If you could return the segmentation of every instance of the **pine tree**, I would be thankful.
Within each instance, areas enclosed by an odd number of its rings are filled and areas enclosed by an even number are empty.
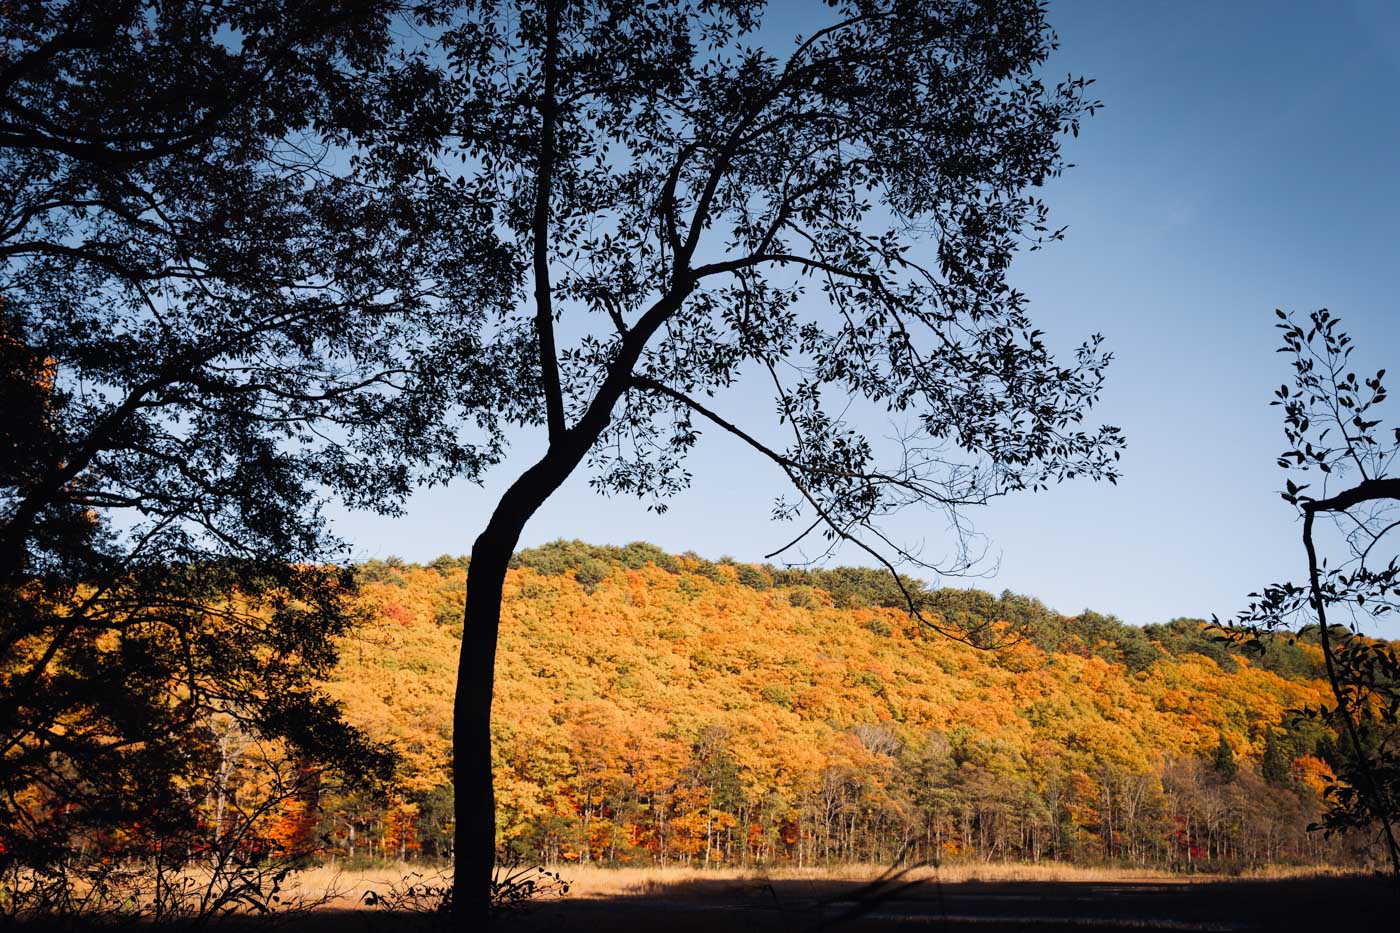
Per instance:
[[[1266,781],[1275,785],[1284,785],[1288,783],[1290,776],[1289,759],[1272,731],[1266,734],[1265,747],[1261,764],[1261,773]]]
[[[1226,783],[1233,782],[1238,772],[1238,765],[1232,747],[1221,732],[1219,736],[1218,744],[1214,754],[1214,768]]]

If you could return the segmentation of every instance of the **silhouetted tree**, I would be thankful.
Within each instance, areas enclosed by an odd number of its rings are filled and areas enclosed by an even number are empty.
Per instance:
[[[1279,628],[1315,626],[1334,703],[1302,711],[1333,726],[1342,737],[1330,761],[1339,780],[1331,789],[1323,825],[1329,833],[1368,827],[1378,829],[1396,878],[1400,880],[1400,846],[1394,825],[1400,820],[1400,656],[1392,644],[1366,637],[1361,627],[1393,611],[1400,596],[1400,554],[1397,549],[1395,510],[1400,500],[1400,427],[1387,434],[1374,410],[1387,399],[1382,370],[1371,378],[1360,378],[1348,367],[1354,344],[1328,310],[1311,313],[1305,325],[1278,310],[1284,351],[1293,358],[1293,385],[1281,385],[1272,404],[1282,407],[1288,448],[1277,458],[1281,469],[1312,476],[1311,484],[1287,479],[1281,497],[1300,512],[1309,576],[1305,586],[1289,582],[1266,586],[1233,623],[1236,635],[1262,651],[1262,634]],[[1335,534],[1319,543],[1314,530],[1318,517],[1334,519]],[[1336,552],[1330,562],[1318,552],[1329,545]]]
[[[212,709],[236,715],[259,734],[287,738],[314,755],[372,769],[380,759],[310,686],[350,621],[341,600],[350,579],[322,562],[341,552],[320,518],[325,493],[386,510],[423,474],[448,475],[476,456],[443,427],[444,395],[425,361],[460,357],[427,350],[458,301],[478,306],[492,284],[488,265],[461,259],[491,234],[476,219],[451,212],[415,165],[361,167],[361,153],[384,133],[375,101],[412,91],[421,80],[411,63],[390,61],[391,25],[405,4],[375,0],[204,2],[133,0],[20,1],[0,15],[0,365],[5,417],[0,420],[0,777],[5,858],[21,857],[24,841],[63,849],[73,824],[143,812],[168,814],[189,743]]]
[[[792,485],[773,513],[801,529],[779,553],[820,541],[813,558],[844,542],[890,570],[907,563],[940,572],[963,571],[979,557],[961,511],[1001,495],[1079,476],[1114,479],[1119,433],[1082,427],[1108,359],[1097,336],[1059,363],[1005,276],[1016,249],[1058,238],[1033,190],[1061,171],[1060,142],[1095,105],[1078,78],[1047,89],[1036,73],[1055,43],[1039,2],[980,3],[957,0],[838,0],[790,43],[759,44],[760,3],[467,0],[445,4],[439,51],[422,55],[424,69],[442,68],[442,89],[400,99],[389,123],[411,122],[420,132],[387,136],[375,156],[436,170],[445,160],[464,208],[495,228],[514,252],[515,293],[508,311],[490,305],[454,319],[466,359],[479,369],[473,417],[497,438],[503,425],[543,428],[545,448],[506,488],[472,549],[455,723],[458,908],[464,915],[484,911],[495,845],[489,722],[503,578],[524,525],[557,488],[587,461],[599,492],[644,496],[658,509],[689,482],[682,461],[705,425],[733,436]],[[952,546],[944,557],[922,557],[881,535],[881,519],[911,504],[929,507],[955,524]],[[755,427],[753,405],[726,415],[721,394],[741,379],[766,383],[774,398],[771,427]],[[898,443],[872,442],[843,413],[870,410],[902,418]],[[920,612],[925,624],[974,640],[986,633],[956,631]]]

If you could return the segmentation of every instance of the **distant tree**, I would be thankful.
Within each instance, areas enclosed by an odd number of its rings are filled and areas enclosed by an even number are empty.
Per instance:
[[[1395,825],[1400,821],[1400,655],[1393,644],[1367,637],[1362,630],[1394,611],[1400,598],[1400,554],[1396,510],[1400,502],[1400,427],[1384,433],[1375,409],[1387,399],[1383,369],[1371,378],[1359,378],[1348,366],[1354,346],[1334,315],[1322,308],[1302,323],[1278,310],[1284,351],[1293,358],[1293,385],[1281,385],[1272,404],[1282,408],[1287,447],[1278,459],[1279,467],[1290,472],[1281,495],[1302,517],[1302,543],[1310,572],[1306,584],[1274,583],[1251,595],[1251,604],[1232,622],[1234,634],[1255,650],[1266,650],[1265,634],[1309,625],[1316,632],[1334,701],[1302,712],[1333,726],[1342,737],[1330,761],[1337,776],[1322,825],[1330,832],[1377,828],[1396,878],[1400,880],[1400,846]],[[1335,533],[1319,541],[1316,535],[1317,518],[1332,519]],[[1300,484],[1290,477],[1301,473],[1313,482]]]
[[[1095,336],[1061,364],[1006,278],[1016,250],[1059,238],[1033,190],[1063,170],[1059,142],[1096,108],[1080,78],[1047,88],[1037,74],[1055,43],[1039,1],[836,0],[789,45],[759,43],[761,2],[665,0],[643,5],[587,0],[467,0],[441,3],[440,49],[420,56],[424,69],[441,68],[442,89],[403,97],[383,119],[422,130],[386,135],[375,157],[456,174],[446,192],[508,242],[517,279],[510,308],[489,304],[451,319],[473,373],[471,419],[489,433],[478,466],[490,463],[505,425],[543,428],[545,448],[506,488],[472,550],[454,732],[458,813],[457,907],[464,915],[484,911],[496,840],[489,723],[503,580],[523,527],[553,492],[587,461],[596,490],[647,497],[658,510],[690,481],[682,462],[705,424],[743,443],[792,485],[773,513],[800,528],[776,556],[816,540],[815,557],[844,542],[890,570],[908,562],[940,573],[964,571],[979,558],[962,510],[1014,491],[1039,489],[1076,476],[1115,480],[1120,434],[1081,424],[1099,391],[1107,358]],[[954,524],[947,557],[922,557],[881,534],[881,519],[906,506],[928,506]],[[752,405],[732,416],[713,398],[743,378],[768,384],[776,426],[754,428]],[[874,442],[843,416],[868,410],[904,418],[898,443]],[[966,637],[935,619],[921,614],[926,625]]]
[[[1290,761],[1274,731],[1271,729],[1266,732],[1264,750],[1261,762],[1261,775],[1267,782],[1277,785],[1285,785],[1289,783],[1290,777]]]
[[[1239,770],[1232,746],[1221,732],[1211,761],[1216,772],[1225,782],[1233,782]]]
[[[1140,627],[1125,624],[1118,635],[1117,646],[1121,662],[1131,671],[1138,672],[1147,670],[1161,655],[1161,651],[1155,646]]]
[[[609,576],[609,569],[606,564],[598,560],[587,558],[574,572],[575,579],[586,591],[591,592]]]
[[[739,564],[736,568],[739,582],[744,585],[757,590],[765,590],[771,587],[772,581],[764,570],[751,564]]]
[[[1177,618],[1163,624],[1147,624],[1142,631],[1151,640],[1157,641],[1171,654],[1177,656],[1189,653],[1197,654],[1211,659],[1225,671],[1232,672],[1238,670],[1238,663],[1231,653],[1228,641],[1210,634],[1210,623],[1203,619]]]

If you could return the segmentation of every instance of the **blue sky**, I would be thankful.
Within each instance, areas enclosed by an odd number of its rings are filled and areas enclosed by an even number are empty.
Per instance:
[[[1395,228],[1400,215],[1400,5],[1382,2],[1258,2],[1056,0],[1049,11],[1062,43],[1048,76],[1072,72],[1092,77],[1105,106],[1067,150],[1076,167],[1045,190],[1056,224],[1069,224],[1067,241],[1021,258],[1014,278],[1030,298],[1037,325],[1067,350],[1091,332],[1103,332],[1116,356],[1098,415],[1128,434],[1119,486],[1078,484],[1001,501],[971,516],[1001,557],[994,577],[948,583],[1032,594],[1065,613],[1089,606],[1139,624],[1185,615],[1229,614],[1242,606],[1245,594],[1271,580],[1302,577],[1298,524],[1275,490],[1282,484],[1273,461],[1283,442],[1270,392],[1288,377],[1286,358],[1275,353],[1274,309],[1332,308],[1359,343],[1359,367],[1400,369],[1400,309],[1391,284],[1400,267]],[[630,499],[599,499],[578,474],[536,515],[524,534],[525,546],[567,536],[606,544],[646,539],[670,550],[756,561],[791,535],[766,517],[782,478],[729,439],[710,433],[690,462],[695,484],[660,517]],[[464,484],[419,493],[399,518],[338,514],[337,527],[361,556],[426,560],[441,553],[466,553],[505,483],[527,465],[538,440],[522,437],[512,460],[489,476],[483,488]],[[924,538],[936,549],[943,528],[912,512],[890,526],[904,540]],[[770,30],[806,19],[805,3],[787,2],[775,6]]]

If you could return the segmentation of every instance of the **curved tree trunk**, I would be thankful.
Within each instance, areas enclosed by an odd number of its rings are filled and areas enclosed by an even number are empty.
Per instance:
[[[493,529],[494,521],[474,543],[469,567],[465,617],[453,716],[453,760],[455,828],[454,910],[461,929],[478,928],[489,920],[490,892],[495,856],[495,802],[491,768],[490,716],[493,697],[495,658],[505,572],[520,530]]]
[[[648,340],[682,304],[697,282],[688,270],[677,278],[628,333],[592,400],[575,426],[551,437],[546,454],[519,477],[503,495],[484,530],[473,545],[468,575],[464,625],[453,714],[453,765],[455,829],[454,922],[459,931],[479,929],[490,917],[490,891],[495,855],[495,807],[491,758],[490,722],[503,583],[510,558],[527,521],[580,464],[611,421],[613,407],[632,382],[634,369]]]
[[[456,930],[480,930],[490,917],[490,888],[494,868],[496,829],[490,728],[496,652],[506,569],[526,523],[580,462],[602,428],[585,435],[572,431],[563,444],[553,445],[543,458],[518,478],[502,498],[487,525],[473,545],[468,572],[464,625],[453,714],[453,765],[455,830],[454,919]]]

